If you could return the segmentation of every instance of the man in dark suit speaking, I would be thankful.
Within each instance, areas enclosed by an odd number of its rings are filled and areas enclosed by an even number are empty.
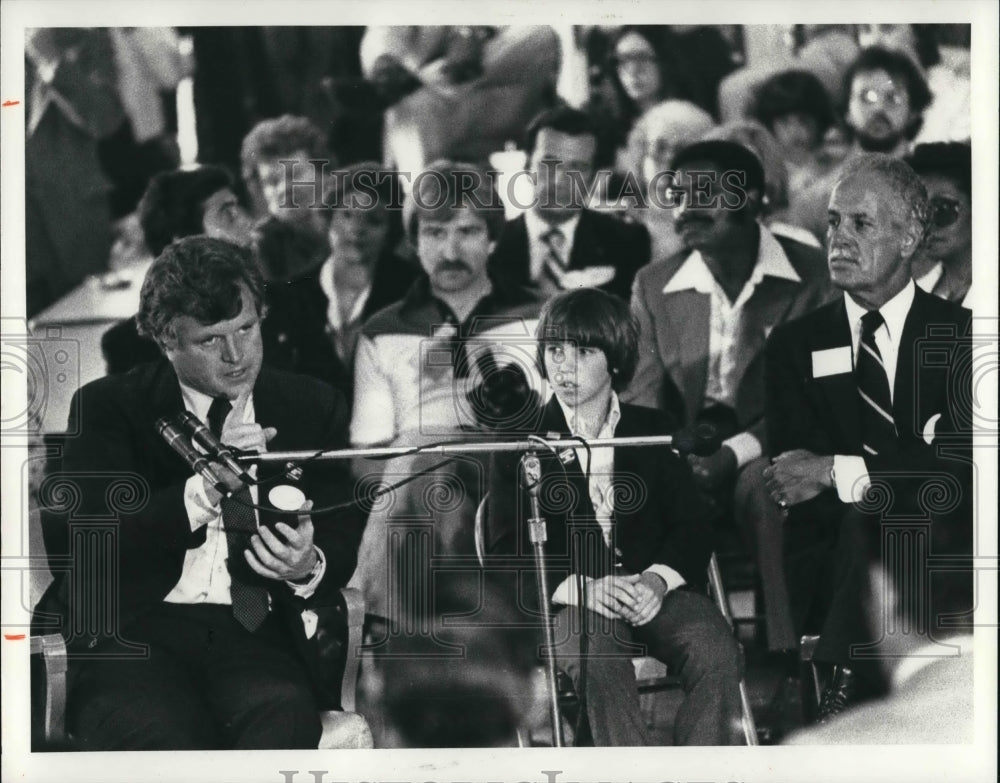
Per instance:
[[[625,223],[618,218],[586,208],[587,193],[591,192],[597,144],[593,123],[584,112],[564,106],[542,112],[530,123],[527,134],[528,169],[534,183],[534,202],[527,212],[507,224],[491,257],[491,270],[497,277],[519,284],[536,283],[546,297],[559,291],[583,287],[599,287],[628,300],[635,272],[650,260],[650,238],[645,226]]]
[[[50,514],[46,539],[50,555],[69,554],[70,570],[63,567],[39,607],[39,617],[60,617],[69,652],[68,729],[81,748],[91,750],[147,749],[314,748],[319,739],[320,664],[315,655],[317,613],[334,606],[355,565],[361,527],[355,514],[323,514],[345,494],[345,477],[327,463],[307,464],[298,484],[309,500],[278,522],[250,504],[268,504],[267,471],[260,465],[257,486],[245,487],[235,472],[216,467],[233,496],[227,497],[192,469],[157,434],[157,420],[190,411],[231,447],[255,451],[333,448],[346,443],[347,410],[343,399],[319,381],[262,368],[262,281],[248,251],[222,240],[192,236],[169,245],[151,267],[142,287],[138,323],[141,332],[155,340],[166,359],[83,386],[72,407],[80,436],[68,441],[59,478],[75,490],[75,507]],[[67,518],[105,518],[112,531],[109,545],[89,555],[80,542],[80,523]],[[136,488],[125,501],[115,487],[125,482]]]
[[[925,188],[908,165],[883,154],[866,154],[847,163],[830,198],[827,234],[828,262],[832,282],[845,292],[843,298],[774,330],[767,345],[767,422],[773,463],[764,471],[773,500],[789,513],[786,523],[786,563],[793,616],[800,629],[821,632],[814,659],[836,665],[820,707],[820,719],[834,715],[855,699],[879,690],[872,674],[890,628],[883,628],[881,641],[865,628],[863,609],[867,577],[851,564],[850,551],[872,526],[881,525],[885,557],[894,556],[894,567],[910,568],[915,601],[925,622],[917,629],[932,640],[955,632],[942,630],[953,618],[935,617],[941,591],[972,591],[968,562],[972,537],[971,386],[971,311],[920,291],[911,280],[911,263],[927,226],[928,202]]]

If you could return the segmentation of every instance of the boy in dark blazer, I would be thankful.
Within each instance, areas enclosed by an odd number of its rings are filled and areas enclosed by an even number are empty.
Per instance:
[[[667,663],[680,677],[686,694],[673,729],[676,744],[708,745],[738,742],[740,652],[727,624],[703,591],[713,535],[687,465],[667,447],[586,449],[582,447],[541,454],[540,509],[546,520],[548,600],[557,608],[555,633],[558,662],[582,692],[593,738],[596,745],[648,745],[631,658],[648,653]],[[626,303],[614,296],[589,287],[556,295],[544,309],[538,331],[538,362],[554,393],[541,413],[537,432],[556,438],[575,436],[585,440],[667,433],[655,411],[619,403],[617,393],[629,382],[637,361],[638,329]],[[489,549],[497,556],[524,558],[527,587],[522,585],[521,595],[536,596],[525,523],[529,510],[527,495],[518,488],[516,457],[498,456],[492,474]]]

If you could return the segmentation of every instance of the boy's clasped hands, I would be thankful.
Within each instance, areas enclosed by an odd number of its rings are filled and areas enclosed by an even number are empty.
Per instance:
[[[647,572],[641,575],[612,575],[590,581],[586,588],[586,606],[592,611],[613,619],[621,619],[634,626],[641,626],[647,624],[658,614],[667,589],[665,582],[654,573]]]

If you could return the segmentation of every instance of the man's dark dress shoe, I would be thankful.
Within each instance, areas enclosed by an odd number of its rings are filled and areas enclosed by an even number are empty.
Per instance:
[[[823,691],[818,710],[818,722],[822,724],[827,722],[844,711],[856,701],[857,691],[856,677],[853,671],[847,667],[836,665],[829,684]]]

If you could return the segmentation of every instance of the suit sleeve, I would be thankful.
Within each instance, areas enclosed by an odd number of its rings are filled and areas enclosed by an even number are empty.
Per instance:
[[[205,543],[206,527],[192,531],[183,499],[187,475],[179,471],[174,478],[149,476],[144,453],[155,444],[155,432],[142,432],[141,420],[134,417],[136,403],[124,400],[112,384],[97,382],[77,391],[72,404],[69,429],[80,433],[67,441],[60,472],[51,476],[42,518],[46,529],[45,538],[50,557],[62,555],[72,558],[68,574],[65,561],[57,566],[64,578],[57,579],[59,595],[54,608],[63,613],[62,631],[70,647],[91,648],[97,639],[89,629],[112,630],[114,636],[143,608],[162,600],[175,583],[187,551]],[[86,534],[83,543],[74,537],[71,522],[89,518],[112,533],[95,551],[95,538]],[[115,578],[105,601],[81,600],[89,591],[105,589],[98,580]]]
[[[805,349],[800,347],[796,339],[795,324],[776,328],[767,341],[765,351],[765,416],[768,452],[772,457],[793,449],[806,449],[818,455],[834,455],[835,448],[827,430],[829,424],[811,405],[805,388],[809,374],[805,362]],[[799,521],[814,523],[839,518],[845,507],[834,488],[822,492],[810,500],[792,507],[789,512],[793,524]]]
[[[636,371],[628,387],[621,396],[622,401],[641,406],[654,409],[659,407],[661,387],[663,381],[664,369],[659,359],[659,353],[656,341],[656,328],[652,313],[646,301],[644,279],[641,275],[636,277],[632,287],[631,302],[631,309],[637,320],[639,327],[639,353]]]
[[[776,456],[791,449],[807,449],[817,454],[833,455],[833,445],[826,432],[827,422],[811,407],[806,390],[808,373],[801,355],[804,351],[794,341],[794,326],[783,325],[774,330],[767,341],[765,349],[765,408],[766,438],[770,456]]]
[[[675,454],[667,452],[660,461],[663,466],[663,483],[655,490],[660,496],[659,512],[663,523],[668,525],[669,532],[663,539],[653,558],[653,562],[668,566],[679,573],[688,584],[696,586],[705,584],[708,562],[715,543],[710,511],[695,485],[690,467]]]
[[[79,430],[79,436],[68,440],[62,466],[64,473],[70,474],[79,491],[79,515],[110,515],[119,519],[118,538],[123,556],[130,552],[152,548],[171,551],[181,556],[185,550],[201,545],[206,537],[204,528],[193,531],[183,502],[186,477],[154,490],[150,482],[138,471],[142,460],[141,447],[152,440],[154,433],[137,433],[135,423],[124,411],[129,409],[103,386],[88,385],[77,392],[71,406],[70,431]]]

